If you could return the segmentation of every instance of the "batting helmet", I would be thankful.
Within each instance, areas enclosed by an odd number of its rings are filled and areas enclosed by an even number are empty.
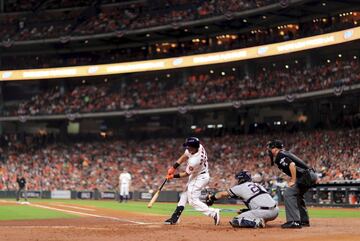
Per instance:
[[[243,170],[241,171],[236,174],[235,173],[235,177],[238,181],[238,184],[243,184],[241,183],[247,182],[252,180],[251,178],[251,174],[250,172],[246,170]]]
[[[271,149],[275,148],[282,149],[284,148],[284,146],[281,140],[274,140],[276,139],[269,141],[267,144],[267,148]]]
[[[199,148],[200,144],[200,140],[196,137],[190,137],[186,139],[185,143],[183,143],[183,147],[190,147]]]

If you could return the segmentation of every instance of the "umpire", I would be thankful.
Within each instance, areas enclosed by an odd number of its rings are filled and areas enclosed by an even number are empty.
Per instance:
[[[26,180],[23,176],[19,176],[19,174],[16,179],[16,181],[18,184],[19,188],[17,192],[17,195],[16,200],[19,201],[21,196],[21,193],[24,192],[24,197],[26,202],[27,200],[26,184]]]
[[[270,157],[272,167],[275,163],[280,170],[286,174],[291,178],[284,192],[284,199],[287,223],[282,224],[281,228],[302,228],[302,226],[309,227],[310,225],[307,209],[305,204],[304,195],[310,188],[316,184],[317,177],[314,170],[307,165],[304,161],[290,152],[285,150],[282,141],[278,140],[272,140],[267,143],[267,150]]]

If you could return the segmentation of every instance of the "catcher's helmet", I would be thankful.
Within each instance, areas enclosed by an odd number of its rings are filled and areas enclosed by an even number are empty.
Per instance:
[[[246,170],[243,170],[241,171],[236,174],[235,173],[235,177],[238,181],[238,184],[243,184],[241,183],[247,182],[252,180],[251,178],[251,174],[250,172]]]
[[[267,148],[271,149],[274,148],[283,149],[284,147],[284,146],[281,140],[274,140],[276,139],[269,141],[267,144]]]
[[[183,147],[190,147],[199,148],[200,144],[200,140],[196,137],[190,137],[186,139],[185,143],[183,143]]]

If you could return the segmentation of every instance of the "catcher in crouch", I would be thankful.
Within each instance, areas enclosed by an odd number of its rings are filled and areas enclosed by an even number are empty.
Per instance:
[[[206,199],[206,205],[211,206],[216,200],[229,197],[237,198],[243,201],[247,208],[239,210],[239,215],[235,217],[230,221],[230,226],[238,228],[264,228],[266,222],[274,220],[278,216],[279,210],[276,203],[269,194],[264,187],[251,181],[251,174],[247,171],[244,170],[237,173],[234,177],[238,180],[238,184],[232,187],[226,191],[221,191],[214,194],[208,195]]]

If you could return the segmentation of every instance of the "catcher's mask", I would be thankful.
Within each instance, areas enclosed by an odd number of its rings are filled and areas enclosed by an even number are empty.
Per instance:
[[[243,170],[241,171],[236,174],[235,173],[235,177],[238,181],[238,184],[243,184],[241,183],[247,182],[252,180],[251,178],[251,174],[250,172],[246,170]]]
[[[266,146],[267,148],[267,152],[270,158],[271,164],[272,167],[274,164],[274,157],[271,150],[274,148],[283,149],[284,147],[284,146],[281,140],[272,140],[268,142]]]

